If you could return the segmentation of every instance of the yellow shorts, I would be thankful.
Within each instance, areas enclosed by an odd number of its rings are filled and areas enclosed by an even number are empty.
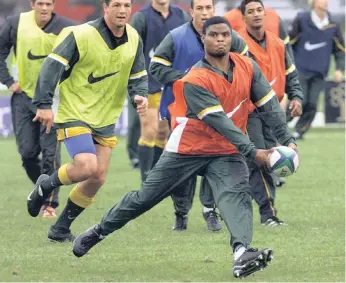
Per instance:
[[[156,92],[158,93],[148,94],[148,108],[157,109],[159,109],[161,97],[161,92]]]
[[[93,139],[96,144],[99,144],[103,146],[108,147],[114,148],[118,144],[118,140],[116,136],[108,137],[101,137],[94,134],[90,128],[78,126],[79,127],[73,127],[57,129],[57,137],[58,141],[63,141],[68,138],[81,135],[84,134],[91,134]]]

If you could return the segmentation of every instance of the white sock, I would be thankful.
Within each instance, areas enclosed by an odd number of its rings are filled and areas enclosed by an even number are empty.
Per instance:
[[[245,247],[241,245],[241,247],[240,245],[234,253],[234,260],[236,260],[246,251]]]
[[[213,208],[208,208],[204,206],[203,208],[203,212],[206,213],[210,211],[213,211],[215,209]]]

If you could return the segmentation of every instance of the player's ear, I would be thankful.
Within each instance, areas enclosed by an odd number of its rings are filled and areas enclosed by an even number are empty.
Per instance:
[[[205,36],[206,35],[202,34],[201,38],[203,45],[205,42]]]

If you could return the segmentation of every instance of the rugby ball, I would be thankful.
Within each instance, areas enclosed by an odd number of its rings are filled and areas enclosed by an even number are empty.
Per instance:
[[[280,147],[275,147],[275,148],[274,152],[270,154],[270,163],[271,169],[274,174],[279,177],[286,177],[291,175],[295,173],[297,170],[299,166],[299,157],[297,153],[292,149],[288,147],[284,146],[278,146]]]

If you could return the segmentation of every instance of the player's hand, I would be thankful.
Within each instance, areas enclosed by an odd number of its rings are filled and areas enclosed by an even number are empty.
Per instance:
[[[54,123],[54,114],[52,110],[50,109],[37,109],[36,115],[33,120],[33,122],[40,121],[45,128],[46,126],[46,133],[49,134]]]
[[[16,82],[12,84],[9,89],[11,91],[14,93],[21,93],[22,90],[21,89],[18,82]]]
[[[137,112],[142,116],[144,116],[146,113],[148,106],[148,99],[146,97],[138,96],[140,95],[135,95],[134,100],[137,106]]]
[[[343,75],[342,71],[338,70],[336,70],[335,73],[335,82],[340,83],[343,79]]]
[[[297,153],[299,162],[298,167],[295,169],[298,169],[300,165],[300,155],[297,145],[293,143],[291,143],[286,146],[292,149]]]
[[[270,170],[270,154],[274,151],[274,147],[273,149],[267,150],[257,149],[256,154],[255,160],[260,166],[264,166],[269,172]]]
[[[300,101],[294,99],[290,102],[289,107],[290,114],[293,118],[296,117],[297,117],[301,115],[302,113],[302,106]]]

